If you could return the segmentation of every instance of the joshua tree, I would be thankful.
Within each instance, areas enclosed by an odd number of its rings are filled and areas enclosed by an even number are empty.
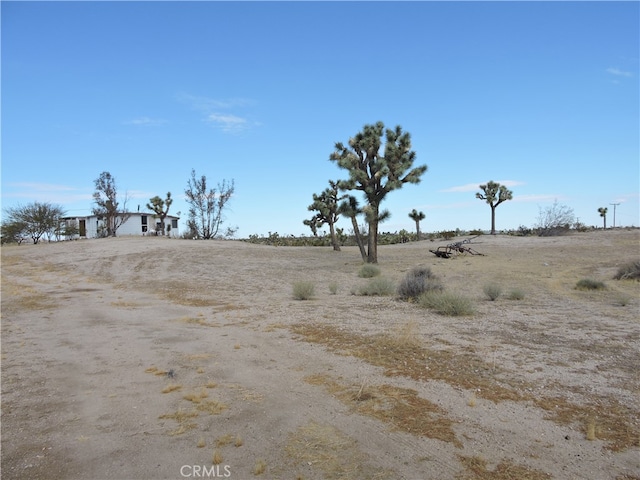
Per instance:
[[[339,212],[342,214],[351,218],[354,233],[363,261],[367,261],[367,256],[360,231],[357,221],[357,216],[363,213],[363,210],[359,207],[357,199],[352,196],[347,196],[345,200],[339,205]]]
[[[420,231],[420,221],[424,219],[425,218],[425,214],[423,212],[419,212],[415,209],[413,209],[412,212],[408,215],[411,219],[415,221],[416,225],[417,237],[418,242],[420,239],[421,234]]]
[[[330,187],[326,189],[319,195],[313,194],[313,203],[308,208],[309,211],[318,211],[310,220],[305,220],[304,224],[310,226],[314,235],[317,235],[317,229],[321,227],[325,224],[329,225],[332,246],[335,251],[340,251],[340,245],[335,233],[335,224],[339,218],[338,203],[343,197],[338,198],[338,187],[336,182],[329,180]]]
[[[495,235],[496,231],[495,226],[495,211],[496,207],[505,201],[512,199],[512,192],[504,186],[490,180],[486,185],[480,185],[479,188],[485,193],[476,193],[476,198],[487,201],[491,208],[491,234]]]
[[[598,212],[603,219],[604,225],[604,229],[606,229],[606,220],[607,210],[609,210],[605,207],[600,207],[599,209],[598,207]]]
[[[374,125],[365,125],[363,130],[350,139],[347,147],[340,142],[335,144],[335,150],[330,156],[330,160],[336,162],[339,167],[349,171],[349,179],[338,182],[340,190],[362,190],[368,204],[365,208],[366,219],[369,225],[367,263],[377,263],[378,225],[389,213],[380,211],[381,203],[390,191],[402,188],[405,183],[419,183],[422,175],[427,169],[426,164],[412,169],[416,154],[411,149],[411,135],[398,126],[393,130],[389,129],[385,131],[383,122],[378,122]],[[379,152],[382,142],[383,133],[387,133],[383,157]]]
[[[150,203],[147,204],[146,207],[154,212],[160,219],[161,234],[164,236],[165,234],[165,219],[168,214],[169,209],[173,201],[171,197],[171,193],[168,192],[165,200],[158,196],[156,196],[150,199]]]

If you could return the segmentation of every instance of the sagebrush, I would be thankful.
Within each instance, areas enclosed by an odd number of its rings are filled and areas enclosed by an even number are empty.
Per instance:
[[[358,295],[373,296],[385,296],[392,295],[395,291],[395,285],[393,281],[385,277],[376,277],[378,278],[373,278],[365,285],[361,287],[358,291]]]
[[[313,282],[307,281],[298,281],[293,284],[293,295],[296,300],[307,300],[313,298],[315,291],[315,286]]]
[[[358,276],[364,278],[371,278],[380,275],[381,271],[379,267],[375,265],[371,264],[364,264],[360,269],[358,273]]]
[[[422,294],[419,298],[419,304],[423,307],[431,309],[442,315],[451,316],[467,316],[472,315],[476,312],[473,303],[469,298],[459,294],[441,291],[433,291]]]
[[[444,287],[436,276],[431,271],[429,267],[415,267],[405,275],[398,285],[397,293],[400,298],[408,300],[409,299],[416,299],[422,294],[428,291],[442,291]]]

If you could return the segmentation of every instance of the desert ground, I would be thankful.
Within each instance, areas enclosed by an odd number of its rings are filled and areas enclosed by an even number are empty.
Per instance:
[[[2,479],[178,479],[185,478],[276,479],[640,479],[640,281],[612,279],[621,265],[640,258],[640,229],[617,229],[548,237],[483,236],[473,240],[472,248],[486,255],[439,259],[428,251],[447,242],[425,241],[379,247],[380,275],[397,283],[414,267],[429,267],[449,292],[457,292],[474,302],[475,314],[448,317],[396,296],[362,296],[358,290],[370,280],[357,275],[362,265],[357,248],[275,247],[232,241],[195,241],[160,238],[118,238],[2,247]],[[295,300],[292,285],[305,281],[316,286],[312,299]],[[604,290],[578,290],[575,283],[584,278],[605,282]],[[483,292],[489,283],[501,286],[502,294],[492,302]]]

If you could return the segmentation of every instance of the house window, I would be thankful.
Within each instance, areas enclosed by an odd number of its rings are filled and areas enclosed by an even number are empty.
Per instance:
[[[171,228],[173,229],[177,229],[178,227],[178,220],[176,219],[172,219],[171,222]]]
[[[141,216],[141,224],[143,225],[147,225],[147,216],[143,216],[145,215]]]

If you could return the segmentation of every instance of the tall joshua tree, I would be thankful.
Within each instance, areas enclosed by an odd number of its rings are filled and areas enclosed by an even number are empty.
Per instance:
[[[495,210],[497,206],[506,201],[512,199],[512,192],[505,186],[490,180],[487,184],[478,186],[484,193],[476,192],[476,198],[487,201],[485,202],[491,206],[491,234],[495,235],[496,231],[495,226]]]
[[[605,207],[600,207],[599,209],[598,207],[598,212],[603,219],[604,225],[604,229],[606,229],[606,217],[608,209]]]
[[[402,188],[405,183],[419,184],[421,175],[427,170],[426,164],[412,169],[416,154],[411,148],[411,140],[409,132],[403,132],[401,126],[385,130],[383,122],[378,122],[374,125],[364,125],[363,130],[350,139],[347,146],[340,142],[336,142],[334,151],[330,156],[330,160],[349,172],[349,179],[340,181],[338,185],[341,190],[358,190],[362,191],[368,204],[365,208],[366,219],[369,225],[367,263],[377,263],[378,224],[389,214],[380,210],[381,203],[390,191]],[[379,151],[382,145],[382,134],[387,134],[383,156]]]
[[[420,221],[424,219],[425,218],[425,214],[423,212],[419,212],[415,209],[414,208],[410,214],[408,215],[411,219],[415,221],[416,225],[417,237],[418,242],[420,239],[421,234],[420,229]]]
[[[161,234],[164,236],[165,234],[165,219],[168,214],[171,205],[173,201],[171,197],[171,192],[168,192],[165,200],[158,196],[152,197],[146,207],[154,212],[160,219]]]

